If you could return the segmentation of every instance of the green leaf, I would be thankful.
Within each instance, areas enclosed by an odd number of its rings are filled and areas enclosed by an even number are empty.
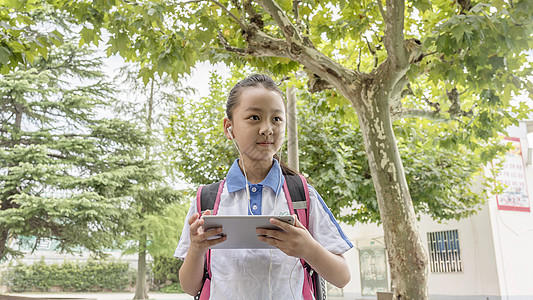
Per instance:
[[[7,64],[10,58],[11,52],[6,48],[2,46],[0,46],[0,63],[3,65]]]

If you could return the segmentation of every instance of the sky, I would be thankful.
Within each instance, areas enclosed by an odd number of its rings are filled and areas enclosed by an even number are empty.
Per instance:
[[[196,94],[192,97],[199,98],[208,96],[209,90],[209,82],[210,72],[211,72],[216,70],[224,79],[229,78],[230,69],[228,67],[221,63],[214,65],[205,62],[197,64],[188,80],[187,80],[183,86],[185,87],[189,86],[197,90]],[[105,70],[106,74],[112,78],[117,70],[125,63],[122,57],[115,55],[104,59]]]

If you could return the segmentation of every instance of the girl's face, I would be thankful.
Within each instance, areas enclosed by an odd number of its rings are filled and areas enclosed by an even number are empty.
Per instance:
[[[227,129],[230,125],[232,128],[232,134],[239,147],[241,154],[246,162],[255,162],[266,161],[271,162],[275,153],[281,148],[285,134],[285,107],[284,102],[281,96],[278,92],[268,90],[262,87],[250,87],[243,90],[238,98],[238,102],[233,111],[233,120],[224,119],[224,126],[227,138],[231,138]]]

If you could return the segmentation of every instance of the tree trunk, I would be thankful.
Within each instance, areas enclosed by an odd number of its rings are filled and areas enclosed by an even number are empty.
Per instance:
[[[144,226],[141,226],[140,236],[139,240],[138,259],[138,265],[136,285],[136,289],[134,299],[147,299],[149,298],[147,294],[148,290],[146,283],[146,252],[147,237],[144,231]],[[148,99],[147,107],[146,124],[147,129],[151,136],[153,118],[154,98],[154,81],[152,78],[150,88],[150,95]],[[145,149],[145,159],[149,161],[151,154],[151,148],[148,144]],[[140,220],[144,219],[146,211],[143,201],[140,202],[141,209]],[[147,186],[144,188],[149,189],[149,187]]]
[[[24,108],[21,104],[17,102],[10,96],[8,97],[13,102],[15,121],[11,135],[11,139],[20,145],[21,139],[20,135],[23,114],[24,112]],[[5,210],[17,208],[21,205],[12,202],[11,197],[19,193],[15,188],[0,195],[0,210]],[[7,255],[9,251],[8,250],[7,244],[10,238],[10,228],[5,227],[0,230],[0,261],[4,259]],[[12,162],[7,163],[7,168],[9,169],[16,165]],[[8,171],[8,178],[12,173],[12,171]],[[9,113],[9,110],[5,111],[2,111],[2,113]]]
[[[135,295],[133,299],[149,299],[147,294],[148,290],[146,283],[146,235],[144,233],[139,240],[138,265],[136,284]]]
[[[297,112],[296,99],[293,86],[288,86],[287,89],[287,140],[288,166],[292,169],[298,172],[299,170],[298,143],[298,137],[297,116]]]
[[[362,85],[362,89],[360,93],[361,101],[352,101],[357,111],[376,193],[383,227],[390,267],[395,299],[409,299],[418,300],[427,299],[427,257],[416,224],[416,218],[403,167],[392,125],[389,101],[391,96],[380,80],[367,79]]]
[[[0,260],[3,260],[7,254],[7,245],[9,234],[8,236],[9,232],[7,229],[4,229],[0,230]]]

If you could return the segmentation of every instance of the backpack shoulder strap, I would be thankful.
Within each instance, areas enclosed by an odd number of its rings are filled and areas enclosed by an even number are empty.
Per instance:
[[[297,213],[298,219],[306,229],[309,225],[309,214],[310,196],[307,182],[304,176],[300,175],[285,175],[284,189],[291,215],[292,214]],[[326,299],[325,281],[313,270],[309,264],[302,259],[299,259],[306,273],[302,293],[304,299],[312,299],[321,300]]]
[[[213,215],[217,214],[220,201],[221,194],[226,180],[223,180],[218,182],[212,183],[204,186],[200,186],[197,191],[196,199],[197,203],[197,211],[201,215],[207,210],[211,210]],[[193,299],[208,299],[210,293],[209,284],[210,286],[211,271],[210,266],[211,250],[209,249],[206,254],[204,266],[203,287],[199,293]]]
[[[299,221],[305,226],[304,227],[308,228],[309,211],[308,211],[310,199],[309,192],[306,180],[304,176],[300,175],[285,175],[285,180],[284,187],[286,198],[288,194],[288,205],[292,215],[295,211],[297,213]]]
[[[209,184],[204,186],[200,186],[198,189],[196,198],[197,202],[197,209],[200,214],[203,214],[207,210],[211,210],[215,216],[218,211],[218,208],[220,200],[220,196],[223,190],[225,180],[223,180],[218,182]]]

